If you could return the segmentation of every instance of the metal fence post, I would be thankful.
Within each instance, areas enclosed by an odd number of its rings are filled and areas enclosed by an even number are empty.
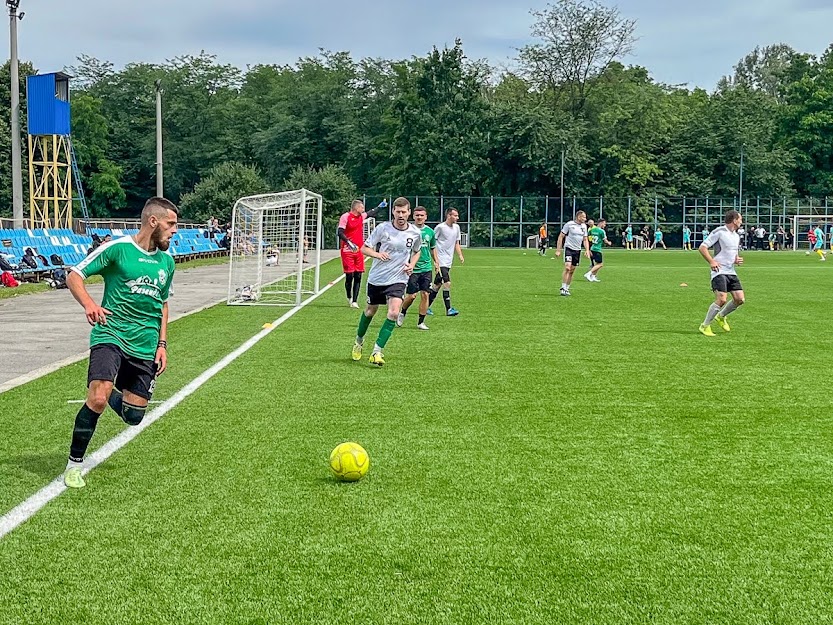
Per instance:
[[[523,197],[521,194],[520,198],[519,211],[519,248],[523,247],[522,241],[523,233]]]
[[[603,219],[603,196],[599,196],[599,219]]]
[[[627,199],[628,199],[627,211],[627,217],[628,225],[630,225],[632,219],[631,215],[632,207],[632,199],[630,195],[629,195]]]
[[[490,248],[494,246],[494,234],[493,230],[494,224],[494,196],[490,196]]]

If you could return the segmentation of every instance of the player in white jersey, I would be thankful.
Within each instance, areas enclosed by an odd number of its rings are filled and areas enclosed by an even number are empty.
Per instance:
[[[438,295],[440,286],[443,290],[443,299],[447,316],[455,316],[459,314],[458,310],[451,306],[450,291],[451,285],[450,272],[453,261],[454,253],[458,256],[460,263],[464,263],[464,258],[460,244],[460,229],[458,224],[459,214],[456,208],[449,208],[446,212],[446,220],[438,225],[434,230],[436,241],[436,250],[440,266],[433,283],[429,295],[429,305],[428,314],[433,314],[430,307]]]
[[[734,267],[743,264],[743,258],[739,256],[740,238],[738,231],[743,221],[739,211],[731,210],[725,214],[724,225],[711,231],[698,250],[711,268],[711,283],[715,296],[715,301],[710,307],[703,323],[698,330],[706,336],[716,336],[711,328],[712,321],[716,321],[725,332],[731,331],[726,317],[744,303],[745,299],[743,289]],[[709,254],[709,247],[714,249],[714,255]],[[729,301],[727,294],[732,294]]]
[[[410,203],[405,197],[399,197],[393,203],[393,220],[377,226],[361,248],[362,253],[374,259],[367,281],[367,307],[360,317],[356,340],[352,350],[352,359],[356,361],[361,359],[364,339],[370,324],[380,305],[387,305],[387,316],[380,331],[369,360],[371,364],[381,366],[385,364],[382,351],[396,326],[396,321],[400,312],[408,280],[419,257],[421,242],[421,231],[408,221],[410,214]]]
[[[585,212],[580,210],[576,214],[574,220],[567,222],[563,227],[558,237],[555,254],[558,258],[564,248],[564,268],[560,293],[563,297],[571,295],[570,287],[575,269],[579,264],[581,255],[581,250],[583,246],[585,256],[589,259],[591,258],[586,225],[587,217]]]

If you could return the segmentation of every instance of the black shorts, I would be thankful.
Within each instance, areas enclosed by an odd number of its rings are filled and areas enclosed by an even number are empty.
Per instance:
[[[434,279],[433,284],[439,285],[450,282],[450,267],[440,267],[439,270]]]
[[[406,289],[406,293],[411,294],[415,294],[419,292],[426,292],[430,290],[432,276],[431,271],[414,273],[410,276]]]
[[[569,248],[565,248],[564,253],[564,262],[570,264],[575,267],[579,265],[581,257],[581,252]]]
[[[603,262],[603,256],[602,252],[598,251],[591,251],[591,256],[592,264],[595,265],[602,264]]]
[[[742,291],[743,288],[737,275],[720,274],[711,279],[712,290],[723,293],[729,293],[735,291]]]
[[[367,303],[370,305],[387,305],[389,298],[396,298],[403,299],[406,287],[406,283],[398,283],[387,285],[381,285],[379,286],[368,283],[367,288]]]
[[[544,247],[546,247],[548,244],[548,238],[543,238],[541,239],[539,244]]]
[[[114,382],[115,388],[133,393],[149,401],[154,391],[157,366],[154,360],[145,360],[128,355],[119,347],[113,344],[99,344],[91,347],[88,374],[88,388],[92,381],[105,381]]]

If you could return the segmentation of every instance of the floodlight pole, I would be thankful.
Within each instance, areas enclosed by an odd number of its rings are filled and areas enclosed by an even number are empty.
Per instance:
[[[156,193],[157,197],[164,197],[163,170],[163,155],[162,132],[162,95],[161,80],[155,80],[156,94]]]
[[[17,21],[23,17],[23,13],[18,13],[20,0],[6,0],[6,4],[9,10],[10,24],[10,65],[11,121],[12,167],[13,219],[15,228],[22,228],[24,224],[22,178],[22,164],[20,134],[20,124],[19,81],[17,29]]]
[[[563,227],[564,213],[564,181],[565,159],[565,151],[562,147],[561,156],[561,164],[560,187],[560,219],[561,221],[559,225]]]
[[[744,152],[745,144],[742,144],[741,148],[740,157],[739,187],[738,206],[738,210],[740,213],[742,207],[743,187],[743,178],[744,156]]]

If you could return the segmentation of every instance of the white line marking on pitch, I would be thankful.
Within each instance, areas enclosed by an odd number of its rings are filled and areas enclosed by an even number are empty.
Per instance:
[[[240,356],[307,305],[319,297],[342,279],[343,275],[323,288],[320,292],[289,311],[272,323],[271,327],[262,330],[200,375],[156,408],[147,414],[144,420],[137,426],[124,430],[85,459],[83,473],[85,475],[101,464],[126,445],[144,430],[166,414]],[[0,540],[31,518],[51,501],[61,495],[67,489],[60,474],[54,480],[23,502],[8,512],[0,518]]]

